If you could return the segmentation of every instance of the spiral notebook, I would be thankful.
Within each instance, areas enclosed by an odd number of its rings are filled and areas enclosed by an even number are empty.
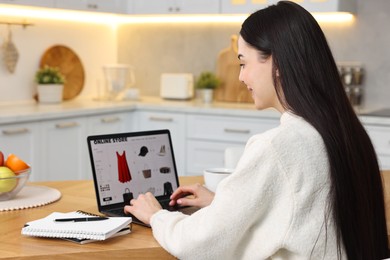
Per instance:
[[[54,212],[46,217],[44,218],[29,222],[23,227],[21,232],[23,235],[39,237],[64,238],[69,238],[97,240],[105,240],[116,235],[118,232],[122,232],[124,228],[128,227],[131,223],[132,219],[128,217],[111,217],[101,221],[79,222],[56,222],[55,219],[82,218],[90,216],[85,213],[86,212],[78,211],[66,213]]]
[[[100,240],[89,239],[81,238],[60,238],[64,240],[73,242],[79,244],[85,244],[95,242]],[[125,227],[110,237],[111,238],[115,237],[120,236],[131,233],[131,231],[130,227]]]

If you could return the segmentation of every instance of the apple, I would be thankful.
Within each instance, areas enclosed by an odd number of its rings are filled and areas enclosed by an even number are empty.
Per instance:
[[[12,170],[5,166],[0,166],[0,193],[3,192],[8,192],[13,190],[17,184],[17,178],[3,179],[1,178],[7,178],[15,176],[15,174]]]
[[[3,166],[4,164],[4,156],[3,152],[0,151],[0,166]]]

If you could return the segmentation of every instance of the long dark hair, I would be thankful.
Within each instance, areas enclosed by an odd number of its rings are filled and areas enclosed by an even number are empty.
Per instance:
[[[344,246],[348,259],[382,259],[388,257],[388,241],[385,215],[383,191],[380,172],[375,152],[372,143],[350,104],[345,92],[332,54],[322,30],[311,14],[297,4],[286,1],[281,1],[276,4],[256,12],[249,16],[243,24],[241,29],[240,34],[247,43],[264,54],[272,56],[274,66],[273,71],[274,85],[282,104],[285,109],[300,116],[316,128],[322,137],[326,147],[330,168],[330,177],[331,183],[328,203],[335,222],[339,259],[341,255],[341,248]]]

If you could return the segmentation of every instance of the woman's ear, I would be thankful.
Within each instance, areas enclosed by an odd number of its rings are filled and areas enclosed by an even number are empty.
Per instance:
[[[280,76],[279,71],[280,70],[276,69],[276,77],[279,77]]]

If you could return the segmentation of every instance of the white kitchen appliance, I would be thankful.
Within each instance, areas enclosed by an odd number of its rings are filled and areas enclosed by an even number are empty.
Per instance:
[[[165,99],[175,99],[184,100],[193,98],[194,94],[194,79],[193,74],[189,73],[164,73],[161,75],[160,90],[160,96]]]
[[[135,81],[134,76],[134,72],[132,67],[126,64],[108,64],[103,66],[103,70],[105,78],[105,83],[107,94],[106,92],[107,98],[113,100],[119,97],[124,92],[132,86],[134,85]]]

